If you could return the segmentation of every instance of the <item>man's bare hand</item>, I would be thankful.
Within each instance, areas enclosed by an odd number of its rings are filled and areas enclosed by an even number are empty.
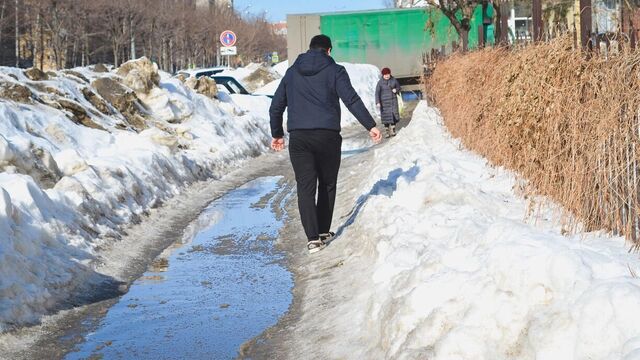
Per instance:
[[[379,144],[382,138],[382,134],[378,128],[377,127],[373,127],[369,132],[369,134],[374,143]]]
[[[285,143],[284,138],[273,138],[271,144],[271,148],[276,151],[282,151],[285,147]]]

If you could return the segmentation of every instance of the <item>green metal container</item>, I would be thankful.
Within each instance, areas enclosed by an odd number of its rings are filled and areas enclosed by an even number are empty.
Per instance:
[[[395,9],[334,13],[295,15],[288,15],[289,59],[294,60],[297,55],[305,51],[312,36],[322,33],[331,37],[334,46],[332,55],[338,62],[365,63],[373,64],[379,67],[390,67],[397,78],[417,77],[421,75],[424,54],[430,53],[434,49],[451,51],[452,42],[460,43],[457,33],[447,18],[438,9],[413,8],[411,9]],[[482,7],[477,7],[472,20],[468,47],[473,48],[478,46],[478,27],[483,24]],[[493,32],[488,32],[490,38]],[[494,39],[488,38],[489,43]]]

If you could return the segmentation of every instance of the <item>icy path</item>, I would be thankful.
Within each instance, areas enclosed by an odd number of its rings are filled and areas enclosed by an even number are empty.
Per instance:
[[[205,217],[200,219],[200,228],[197,224],[198,215],[213,201],[256,179],[275,176],[284,176],[284,183],[278,182],[278,193],[270,193],[271,197],[265,197],[255,205],[263,206],[268,199],[272,203],[269,209],[273,211],[267,225],[272,227],[267,231],[276,231],[284,215],[279,209],[284,195],[290,194],[291,179],[289,166],[285,154],[270,154],[247,161],[243,167],[228,174],[219,180],[192,185],[182,194],[168,201],[163,207],[156,209],[141,223],[130,228],[126,237],[111,247],[103,249],[100,258],[101,262],[96,266],[98,271],[123,282],[124,291],[149,269],[159,269],[150,262],[165,249],[185,237],[185,229],[191,233],[186,239],[192,239],[195,230],[200,230],[207,225]],[[62,359],[73,349],[79,350],[89,330],[96,328],[96,322],[101,321],[112,306],[118,303],[121,292],[113,292],[106,291],[104,295],[107,300],[80,306],[75,306],[71,309],[43,319],[43,324],[0,335],[0,360],[52,359]],[[218,308],[228,314],[236,308],[227,300],[230,306],[225,309]],[[245,340],[256,334],[241,335]],[[278,296],[291,296],[288,290]],[[273,259],[278,264],[283,264],[282,260]],[[126,309],[141,309],[138,306]],[[192,277],[201,276],[193,272]],[[213,315],[209,322],[214,324]]]
[[[150,270],[134,283],[126,295],[103,316],[87,319],[84,323],[96,323],[86,327],[86,341],[65,358],[70,360],[98,357],[112,359],[185,359],[234,358],[241,344],[275,323],[288,308],[291,301],[292,278],[282,264],[283,255],[274,248],[273,241],[285,218],[278,211],[292,190],[276,177],[260,178],[232,191],[212,203],[186,231],[184,239],[170,247],[155,261]]]
[[[268,344],[254,344],[254,351],[269,358],[355,359],[640,359],[640,282],[635,275],[640,272],[638,254],[629,254],[623,239],[600,233],[582,233],[567,237],[559,224],[557,212],[545,207],[532,216],[531,205],[515,191],[517,180],[508,172],[490,167],[483,158],[461,148],[459,142],[450,138],[436,110],[421,102],[416,110],[411,124],[395,138],[371,154],[358,154],[346,159],[339,186],[339,204],[335,224],[340,235],[328,248],[316,256],[298,259],[295,308],[297,312],[262,339]]]

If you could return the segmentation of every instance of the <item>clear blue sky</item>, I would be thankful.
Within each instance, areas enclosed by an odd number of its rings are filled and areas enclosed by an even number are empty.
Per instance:
[[[272,21],[277,21],[286,20],[286,14],[310,13],[375,9],[384,8],[385,0],[234,0],[234,6],[237,11],[245,13],[258,14],[266,11],[267,18]]]

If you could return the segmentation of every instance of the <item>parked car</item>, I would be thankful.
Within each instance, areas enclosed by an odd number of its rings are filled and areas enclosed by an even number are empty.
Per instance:
[[[178,71],[178,75],[182,74],[187,78],[192,77],[199,78],[203,76],[207,76],[210,77],[216,74],[222,73],[226,70],[232,70],[228,67],[213,67],[211,68],[191,69]]]
[[[219,88],[219,89],[227,92],[230,94],[234,94],[251,95],[238,80],[231,76],[219,76],[213,75],[215,76],[209,76],[215,81]]]
[[[238,80],[231,76],[213,75],[211,78],[215,80],[217,85],[218,85],[218,89],[226,92],[230,94],[255,95],[256,96],[266,96],[270,98],[274,96],[268,95],[258,95],[252,94],[246,90],[242,84]]]

